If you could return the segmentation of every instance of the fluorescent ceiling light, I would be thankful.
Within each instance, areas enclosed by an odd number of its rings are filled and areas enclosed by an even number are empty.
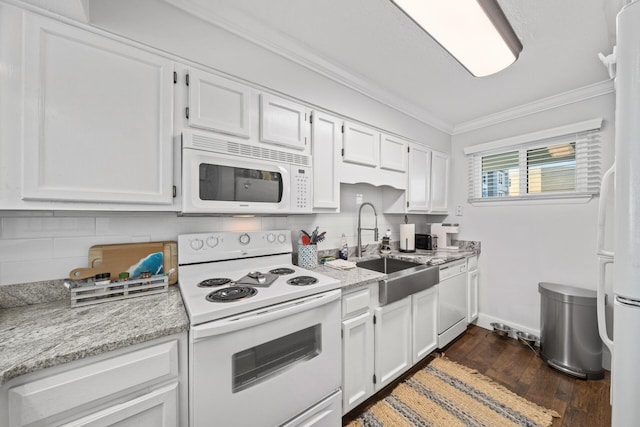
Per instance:
[[[496,0],[391,0],[398,7],[445,49],[473,75],[479,77],[491,75],[507,67],[517,59],[522,49],[522,45],[514,32]]]

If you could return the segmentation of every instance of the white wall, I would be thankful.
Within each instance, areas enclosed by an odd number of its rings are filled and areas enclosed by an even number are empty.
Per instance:
[[[66,278],[71,270],[80,267],[87,267],[89,249],[92,245],[170,240],[176,240],[179,234],[198,232],[223,231],[249,231],[279,229],[288,229],[292,231],[293,239],[297,241],[299,230],[303,229],[310,232],[318,225],[319,230],[327,232],[327,239],[318,246],[320,250],[338,248],[342,232],[346,235],[349,247],[354,247],[357,240],[357,213],[356,194],[363,194],[363,201],[373,203],[378,213],[378,226],[381,238],[387,228],[392,229],[392,240],[399,240],[399,224],[404,222],[404,215],[384,215],[381,211],[381,189],[364,184],[341,185],[341,199],[342,213],[246,218],[220,217],[179,217],[172,213],[20,212],[0,211],[0,285],[4,285]],[[371,210],[367,207],[362,213],[362,223],[364,227],[373,227],[375,218]],[[417,230],[424,231],[427,215],[410,215],[409,220],[417,224]],[[363,245],[373,243],[373,232],[367,231],[362,234]]]
[[[602,116],[605,121],[601,132],[602,152],[602,174],[612,164],[614,147],[614,94],[609,94],[577,103],[542,112],[452,137],[452,206],[463,205],[463,217],[450,217],[461,224],[459,238],[465,240],[478,240],[482,242],[482,254],[480,258],[480,293],[479,297],[480,323],[486,326],[492,321],[498,321],[532,333],[539,334],[540,297],[538,290],[538,282],[555,282],[595,290],[597,269],[595,250],[598,197],[584,204],[564,204],[492,205],[472,206],[467,201],[467,160],[462,151],[465,147]]]

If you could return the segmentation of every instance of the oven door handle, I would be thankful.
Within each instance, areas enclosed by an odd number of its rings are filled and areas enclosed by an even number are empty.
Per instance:
[[[325,293],[314,295],[247,313],[191,327],[191,335],[193,342],[212,336],[224,334],[262,324],[316,308],[334,301],[340,299],[341,290],[334,290]]]

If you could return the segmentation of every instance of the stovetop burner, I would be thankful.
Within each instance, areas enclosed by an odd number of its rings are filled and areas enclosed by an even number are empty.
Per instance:
[[[296,286],[305,286],[314,284],[318,282],[318,281],[319,280],[314,277],[308,276],[298,276],[287,280],[287,284],[293,285]]]
[[[212,279],[207,279],[200,282],[197,286],[200,287],[214,287],[221,286],[227,284],[231,282],[231,279],[227,278],[210,278]]]
[[[295,270],[285,267],[281,267],[283,268],[276,268],[269,271],[269,273],[279,275],[287,275],[292,274],[296,271]]]
[[[216,291],[212,292],[206,296],[206,300],[212,302],[231,302],[238,301],[244,299],[249,298],[257,294],[257,289],[251,287],[245,286],[232,286],[226,288],[220,289]]]

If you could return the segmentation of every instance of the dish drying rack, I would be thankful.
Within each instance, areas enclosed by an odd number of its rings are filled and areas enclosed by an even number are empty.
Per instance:
[[[71,307],[76,307],[126,299],[143,296],[158,294],[168,291],[168,275],[156,275],[146,278],[115,281],[104,284],[96,284],[93,279],[84,279],[80,280],[66,279],[65,286],[70,289]]]

